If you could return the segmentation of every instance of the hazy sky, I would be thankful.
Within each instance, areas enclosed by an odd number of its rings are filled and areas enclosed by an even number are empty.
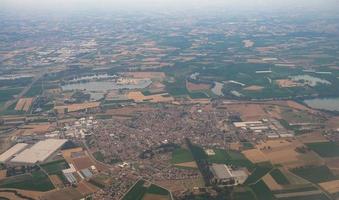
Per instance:
[[[123,9],[127,8],[142,9],[159,9],[182,8],[192,9],[193,8],[207,8],[211,7],[239,9],[258,9],[262,10],[267,9],[292,9],[296,8],[315,9],[326,9],[339,10],[339,0],[0,0],[0,10],[14,10],[18,9],[33,10],[51,10],[49,9],[58,10],[65,9],[69,10],[98,9]]]

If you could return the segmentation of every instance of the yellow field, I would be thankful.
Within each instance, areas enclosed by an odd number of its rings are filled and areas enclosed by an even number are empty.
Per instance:
[[[168,95],[168,93],[158,94],[146,96],[144,95],[139,91],[131,91],[133,92],[129,92],[127,96],[129,97],[127,98],[134,100],[135,102],[139,102],[148,101],[155,103],[160,102],[170,102],[174,100],[174,98],[172,97],[167,97],[163,95]]]
[[[197,168],[198,168],[198,167],[195,161],[191,162],[187,162],[175,164],[175,166],[182,167]]]
[[[321,133],[318,132],[314,133],[304,134],[297,137],[299,141],[303,142],[304,143],[309,143],[322,142],[326,142],[330,141],[324,136]]]
[[[324,182],[319,184],[321,188],[325,190],[327,192],[331,194],[338,193],[339,191],[339,180],[333,180],[335,181]]]
[[[64,113],[64,110],[67,109],[68,109],[68,112],[74,112],[87,109],[96,108],[100,106],[100,102],[91,102],[87,103],[73,104],[70,105],[60,106],[55,106],[54,109],[57,110],[58,113]]]
[[[20,98],[16,105],[15,110],[18,111],[23,111],[28,112],[31,107],[33,102],[33,98]]]
[[[49,177],[51,181],[56,188],[61,188],[65,185],[63,183],[57,175],[50,175]]]
[[[268,159],[260,150],[256,149],[249,149],[251,150],[246,150],[241,152],[245,155],[245,157],[248,159],[253,163],[257,163],[264,162],[268,161]]]
[[[280,87],[285,88],[296,87],[301,85],[301,84],[292,80],[286,79],[279,79],[281,80],[276,80],[276,82],[279,86]]]
[[[143,78],[158,79],[163,80],[166,76],[164,72],[125,72],[124,75],[128,76],[132,76],[134,78],[138,78],[145,79]]]
[[[260,90],[264,89],[264,87],[255,85],[251,85],[253,86],[249,86],[245,88],[244,89],[244,90],[251,91],[262,91]]]
[[[2,179],[6,178],[6,176],[7,170],[0,170],[0,180],[2,180]]]
[[[272,164],[279,164],[285,167],[289,168],[293,168],[308,165],[320,165],[324,162],[314,153],[310,151],[305,153],[298,153],[295,149],[303,147],[303,144],[297,140],[290,140],[278,139],[276,140],[270,140],[262,143],[256,146],[257,150],[259,150],[263,153],[266,158],[272,162]]]
[[[56,127],[52,124],[48,123],[42,123],[38,124],[33,124],[25,125],[21,127],[17,130],[15,132],[16,135],[26,135],[39,134],[43,134],[54,129]]]
[[[149,194],[147,193],[143,198],[143,200],[168,200],[171,199],[167,196],[154,194]]]

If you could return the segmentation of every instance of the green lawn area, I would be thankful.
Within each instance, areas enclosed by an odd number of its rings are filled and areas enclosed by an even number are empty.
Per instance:
[[[208,158],[209,162],[213,163],[217,163],[231,165],[242,167],[253,168],[254,165],[240,152],[234,151],[228,151],[221,149],[214,149],[215,155],[213,156],[209,156]]]
[[[155,194],[160,195],[169,196],[170,192],[165,189],[153,184],[152,184],[148,187],[146,187],[144,186],[145,182],[144,180],[139,180],[134,186],[122,199],[123,200],[142,200],[145,195],[148,194]]]
[[[308,148],[309,148],[314,151],[322,157],[335,157],[339,156],[339,143],[337,142],[319,142],[317,143],[312,143],[306,144]]]
[[[5,179],[0,182],[0,188],[13,188],[26,190],[43,191],[48,191],[54,189],[53,185],[49,179],[44,173],[40,171],[36,171],[31,174],[27,174],[13,177]]]
[[[171,159],[172,164],[174,164],[188,162],[194,161],[194,159],[191,153],[188,149],[180,148],[176,149],[172,154],[172,161]]]
[[[291,171],[295,174],[311,182],[316,183],[324,182],[329,181],[336,179],[336,178],[331,172],[328,168],[327,166],[310,166],[308,167],[296,168],[292,170]]]
[[[261,163],[263,164],[258,164],[255,169],[247,179],[245,182],[245,184],[254,184],[264,176],[272,170],[273,166],[269,163]]]
[[[256,195],[257,199],[260,200],[273,200],[274,198],[273,194],[272,193],[263,181],[262,180],[257,183],[251,186],[251,187]]]
[[[104,155],[99,151],[95,152],[94,151],[93,155],[95,158],[97,160],[101,162],[105,161],[104,160]]]
[[[288,180],[282,172],[278,169],[274,169],[274,170],[270,172],[270,174],[277,183],[281,185],[285,185],[289,184],[289,181]]]

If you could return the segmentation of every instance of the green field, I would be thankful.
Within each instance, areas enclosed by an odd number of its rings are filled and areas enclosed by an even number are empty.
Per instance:
[[[104,160],[104,155],[99,151],[95,152],[94,151],[93,155],[95,158],[97,160],[101,162],[105,161]]]
[[[263,181],[262,180],[251,186],[251,187],[253,190],[258,200],[273,200],[274,198],[273,194],[272,193]]]
[[[277,183],[281,185],[285,185],[289,184],[289,181],[288,180],[282,172],[278,169],[274,169],[274,170],[270,172],[270,174]]]
[[[23,89],[21,88],[10,88],[8,89],[0,89],[0,101],[7,101],[12,99],[14,94],[15,95],[16,95],[20,93]]]
[[[64,160],[56,160],[58,161],[54,161],[40,165],[48,174],[56,174],[64,169],[70,168],[69,167],[68,163]]]
[[[330,200],[326,195],[322,194],[317,194],[319,195],[310,195],[306,196],[294,197],[283,198],[279,198],[279,200]]]
[[[328,168],[327,166],[310,166],[308,167],[297,168],[290,171],[294,172],[293,173],[313,183],[317,183],[329,181],[333,180],[336,178],[331,172]]]
[[[331,157],[339,157],[339,143],[337,142],[319,142],[317,143],[310,143],[306,144],[308,148],[309,148],[314,151],[322,157],[326,157],[324,158]]]
[[[256,198],[254,193],[251,188],[247,187],[237,187],[232,191],[234,191],[232,195],[232,199],[235,200],[257,200],[257,198]]]
[[[167,190],[156,185],[152,184],[148,187],[146,187],[144,186],[145,182],[144,180],[139,180],[129,191],[122,199],[123,200],[142,200],[145,195],[148,194],[153,194],[166,196],[170,200],[170,194]]]
[[[208,96],[205,92],[191,92],[193,93],[189,93],[190,98],[195,99],[205,98],[209,98],[209,94]]]
[[[0,188],[13,188],[26,190],[43,191],[48,191],[54,189],[53,185],[49,179],[44,173],[40,171],[36,171],[31,174],[27,174],[13,177],[0,181]]]
[[[42,94],[42,92],[43,92],[41,83],[37,83],[39,82],[36,83],[29,89],[25,95],[25,97],[35,97]]]
[[[171,159],[172,164],[176,164],[181,163],[194,161],[194,159],[191,153],[188,149],[180,148],[176,149],[172,154],[172,161]]]
[[[247,179],[245,182],[245,184],[254,184],[258,181],[264,176],[271,171],[273,167],[272,166],[270,163],[261,163],[263,164],[258,164],[255,169]]]
[[[228,151],[221,149],[214,149],[215,155],[211,156],[208,157],[209,162],[214,163],[224,164],[237,166],[240,167],[244,167],[251,168],[251,170],[254,166],[241,152],[233,151]]]

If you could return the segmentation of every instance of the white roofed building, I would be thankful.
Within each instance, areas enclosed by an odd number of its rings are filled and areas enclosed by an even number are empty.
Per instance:
[[[14,157],[14,156],[22,151],[26,148],[28,144],[24,143],[17,143],[17,144],[13,146],[9,149],[0,155],[0,163],[4,163],[8,161]]]
[[[26,164],[33,164],[40,163],[45,161],[64,145],[67,141],[66,139],[46,139],[48,140],[40,141],[31,147],[26,149],[20,153],[10,161],[11,163]]]

